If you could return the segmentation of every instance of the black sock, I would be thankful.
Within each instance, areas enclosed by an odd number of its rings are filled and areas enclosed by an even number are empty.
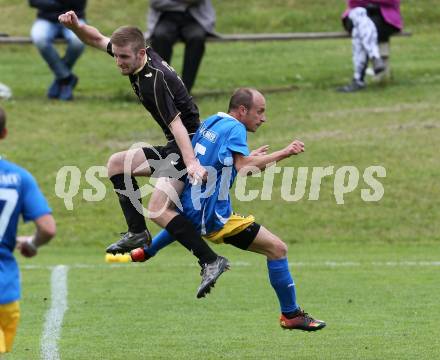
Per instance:
[[[132,203],[129,197],[123,194],[117,193],[120,205],[127,223],[128,227],[128,231],[134,233],[139,233],[146,230],[146,224],[145,219],[142,213],[140,213]],[[124,179],[124,174],[117,174],[110,177],[110,180],[113,184],[115,190],[126,190]],[[135,178],[131,175],[131,179],[133,186],[133,191],[137,191],[139,187]],[[142,204],[142,200],[140,197],[139,200],[140,204]]]
[[[199,260],[199,264],[206,264],[214,262],[217,258],[217,254],[213,251],[201,237],[192,224],[185,217],[181,215],[177,215],[170,221],[166,227],[166,230],[182,245],[196,256]]]

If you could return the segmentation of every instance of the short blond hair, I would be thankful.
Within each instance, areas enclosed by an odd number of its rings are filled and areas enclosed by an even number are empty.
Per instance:
[[[122,26],[114,31],[110,39],[111,43],[119,47],[123,47],[129,45],[131,45],[133,51],[137,53],[141,49],[145,48],[146,44],[144,36],[142,32],[139,28],[131,26]]]

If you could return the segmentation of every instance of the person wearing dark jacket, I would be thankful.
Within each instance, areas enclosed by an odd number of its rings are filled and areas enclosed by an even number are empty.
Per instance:
[[[31,37],[33,42],[48,65],[55,77],[47,92],[47,98],[63,100],[73,100],[73,91],[78,81],[78,77],[71,71],[84,49],[84,45],[72,31],[61,25],[58,21],[58,16],[69,10],[74,10],[78,15],[80,21],[85,22],[85,16],[86,0],[29,0],[29,5],[37,9],[37,18],[34,23],[31,30]],[[54,40],[61,37],[67,41],[67,48],[64,56],[60,56],[54,45]]]
[[[214,34],[215,18],[215,11],[210,0],[150,0],[149,4],[148,21],[147,25],[148,29],[147,34],[151,41],[152,48],[169,64],[171,60],[173,47],[176,42],[180,40],[184,42],[185,48],[182,71],[182,81],[190,93],[197,77],[196,76],[204,54],[206,37],[210,34]]]

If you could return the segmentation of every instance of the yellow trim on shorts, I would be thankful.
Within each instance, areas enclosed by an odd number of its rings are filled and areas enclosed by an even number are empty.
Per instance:
[[[223,243],[224,238],[227,237],[233,236],[239,233],[248,227],[256,221],[253,215],[250,215],[246,217],[240,216],[242,215],[232,214],[223,228],[216,232],[203,236],[202,235],[203,239],[208,240],[214,243],[219,244]]]
[[[16,333],[20,316],[20,310],[19,303],[20,302],[16,301],[11,303],[5,304],[0,304],[0,354],[11,351],[13,343]]]

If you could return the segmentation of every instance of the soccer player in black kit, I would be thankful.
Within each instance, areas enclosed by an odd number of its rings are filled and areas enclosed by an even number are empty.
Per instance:
[[[173,235],[180,243],[197,257],[202,268],[202,280],[197,292],[198,297],[209,292],[219,276],[229,267],[228,259],[216,254],[204,241],[191,223],[183,216],[177,212],[172,201],[177,199],[184,187],[184,179],[186,175],[194,184],[206,179],[207,173],[195,157],[190,138],[200,125],[198,109],[181,80],[172,68],[156,54],[151,47],[146,47],[143,33],[135,27],[122,27],[115,30],[110,38],[103,35],[94,27],[79,22],[73,10],[59,16],[59,22],[70,29],[86,44],[106,52],[113,56],[122,75],[128,76],[134,91],[143,105],[150,113],[162,129],[168,141],[165,146],[136,148],[112,154],[107,163],[108,175],[118,196],[129,230],[122,235],[121,239],[108,247],[106,251],[110,253],[123,253],[142,246],[151,240],[142,211],[141,196],[135,176],[153,176],[158,178],[155,189],[151,197],[148,207],[149,218]]]

